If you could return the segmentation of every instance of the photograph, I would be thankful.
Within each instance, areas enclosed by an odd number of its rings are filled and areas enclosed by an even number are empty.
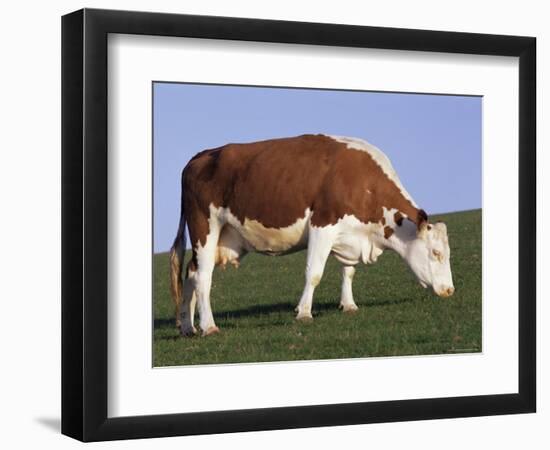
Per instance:
[[[153,175],[153,367],[431,355],[451,355],[482,352],[482,96],[364,91],[267,86],[226,85],[156,81],[152,83]]]

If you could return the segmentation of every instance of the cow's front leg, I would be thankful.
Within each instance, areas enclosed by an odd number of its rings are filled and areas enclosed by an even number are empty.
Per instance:
[[[332,248],[334,240],[334,226],[320,227],[310,226],[308,243],[305,287],[297,308],[297,313],[296,320],[309,321],[313,319],[311,312],[313,295],[316,286],[320,283],[326,262]]]
[[[339,307],[346,313],[352,313],[357,312],[358,308],[353,299],[352,287],[352,283],[354,275],[356,270],[354,266],[342,266],[342,282],[341,297]]]

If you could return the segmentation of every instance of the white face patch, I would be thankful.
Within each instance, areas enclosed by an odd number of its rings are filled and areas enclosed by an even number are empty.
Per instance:
[[[442,223],[436,223],[419,232],[418,236],[409,243],[406,259],[421,284],[426,287],[431,286],[436,294],[443,297],[451,296],[454,291],[450,261],[450,250],[449,246],[446,226]]]
[[[399,178],[388,157],[379,149],[366,141],[361,139],[341,136],[327,136],[338,142],[346,144],[348,148],[368,153],[372,158],[381,168],[391,181],[393,181],[402,194],[414,207],[419,208],[410,195],[403,186]]]

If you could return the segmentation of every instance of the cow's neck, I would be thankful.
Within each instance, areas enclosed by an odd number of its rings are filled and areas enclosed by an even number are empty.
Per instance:
[[[402,257],[406,257],[407,250],[410,243],[416,239],[417,235],[417,229],[416,224],[408,220],[404,220],[401,226],[395,226],[393,234],[387,239],[381,237],[377,243],[381,248],[393,250]]]

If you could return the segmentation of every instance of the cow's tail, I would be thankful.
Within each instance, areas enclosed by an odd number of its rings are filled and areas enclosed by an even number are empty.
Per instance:
[[[174,303],[175,311],[176,326],[179,327],[181,323],[180,314],[180,309],[182,301],[183,286],[182,275],[186,244],[185,231],[186,225],[185,214],[183,188],[183,183],[182,183],[180,220],[176,237],[170,251],[170,276],[171,296]]]

